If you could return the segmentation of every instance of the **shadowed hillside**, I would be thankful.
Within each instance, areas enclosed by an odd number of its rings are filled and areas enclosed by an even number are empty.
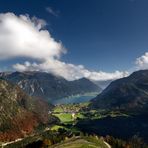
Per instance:
[[[92,107],[106,109],[115,109],[126,110],[137,111],[135,112],[141,111],[139,112],[146,111],[147,113],[148,105],[148,70],[141,70],[143,71],[139,71],[135,72],[128,77],[124,78],[114,81],[100,94],[94,99],[92,101]]]
[[[24,93],[19,87],[9,83],[3,80],[0,80],[0,141],[4,141],[6,140],[8,141],[13,140],[17,138],[23,137],[33,132],[35,128],[42,124],[46,124],[48,123],[50,119],[48,115],[48,110],[52,108],[52,106],[49,107],[47,103],[42,101],[42,100],[33,99]]]

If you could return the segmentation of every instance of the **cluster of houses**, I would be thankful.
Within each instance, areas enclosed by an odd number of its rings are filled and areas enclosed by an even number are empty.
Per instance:
[[[49,111],[48,114],[53,114],[51,113],[58,114],[64,114],[62,113],[67,114],[71,114],[71,118],[74,119],[76,119],[76,114],[79,113],[79,109],[77,108],[68,108],[64,106],[60,105],[60,107],[61,107],[63,111],[61,112],[57,112]]]

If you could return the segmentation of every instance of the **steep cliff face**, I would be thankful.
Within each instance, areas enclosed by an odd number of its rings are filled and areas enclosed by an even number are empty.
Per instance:
[[[6,141],[4,140],[10,141],[24,136],[33,132],[35,128],[41,124],[45,124],[48,123],[48,113],[49,107],[47,103],[40,100],[37,100],[33,99],[24,93],[19,87],[9,83],[4,80],[0,80],[0,141]]]
[[[99,93],[101,90],[98,86],[89,80],[85,78],[73,81],[68,81],[61,77],[55,76],[51,74],[43,72],[15,72],[13,73],[1,73],[0,76],[2,78],[9,81],[14,83],[20,86],[25,92],[31,96],[33,96],[43,98],[47,100],[55,99],[59,99],[70,96],[75,95],[88,93],[97,92]]]
[[[92,106],[97,108],[112,109],[120,109],[129,110],[146,111],[148,108],[148,70],[143,70],[135,72],[128,77],[124,78],[114,81],[99,95],[94,99],[92,101]]]

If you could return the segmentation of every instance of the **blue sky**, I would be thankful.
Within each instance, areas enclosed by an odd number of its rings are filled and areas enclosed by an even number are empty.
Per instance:
[[[123,71],[128,71],[134,67],[136,59],[137,58],[143,55],[147,52],[148,48],[148,0],[32,0],[27,2],[26,0],[0,0],[0,13],[4,13],[11,12],[17,16],[21,14],[27,14],[31,17],[35,16],[42,19],[46,21],[48,25],[45,27],[56,41],[61,41],[63,45],[67,50],[67,54],[61,56],[60,60],[67,63],[71,63],[75,65],[83,65],[88,68],[86,69],[98,71],[113,72],[116,70]],[[5,69],[9,68],[13,64],[24,61],[27,59],[20,57],[0,61],[0,66]]]

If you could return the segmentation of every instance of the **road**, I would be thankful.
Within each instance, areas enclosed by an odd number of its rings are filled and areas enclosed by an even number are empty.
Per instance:
[[[20,138],[13,141],[4,143],[1,144],[2,148],[3,148],[8,145],[11,144],[15,143],[22,140],[22,138]]]
[[[104,141],[104,143],[108,148],[112,148],[111,147],[108,143]]]

